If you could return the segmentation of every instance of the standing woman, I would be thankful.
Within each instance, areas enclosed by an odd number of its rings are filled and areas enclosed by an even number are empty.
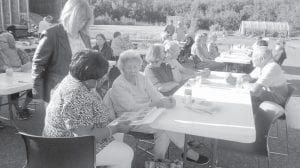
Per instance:
[[[55,87],[68,73],[69,69],[69,65],[71,61],[72,55],[79,51],[84,49],[91,48],[90,38],[88,32],[89,25],[93,22],[93,15],[91,10],[88,4],[85,0],[68,0],[65,5],[61,13],[60,19],[60,23],[48,29],[41,34],[41,39],[33,57],[32,71],[33,83],[33,94],[35,98],[42,99],[46,102],[49,102],[51,93]]]
[[[113,51],[109,44],[108,44],[106,39],[104,35],[101,33],[96,35],[96,44],[93,48],[93,49],[98,51],[100,53],[108,60],[112,60],[113,58]]]

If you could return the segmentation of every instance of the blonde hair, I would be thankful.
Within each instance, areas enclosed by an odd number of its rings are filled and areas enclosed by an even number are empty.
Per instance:
[[[138,66],[140,66],[141,68],[142,63],[142,59],[139,54],[135,51],[131,49],[132,50],[127,50],[121,53],[118,60],[117,65],[117,66],[122,73],[123,73],[124,66],[127,62],[132,61],[138,61]]]
[[[164,50],[164,46],[161,44],[157,43],[155,44],[154,44],[149,48],[147,53],[145,59],[148,63],[151,63],[157,60],[162,60],[165,56]]]
[[[72,34],[75,33],[74,30],[75,27],[79,25],[80,20],[80,17],[84,17],[88,20],[84,27],[80,30],[82,32],[88,35],[89,33],[88,28],[89,30],[89,26],[93,23],[93,14],[86,0],[68,0],[64,6],[61,13],[59,21],[67,32]]]

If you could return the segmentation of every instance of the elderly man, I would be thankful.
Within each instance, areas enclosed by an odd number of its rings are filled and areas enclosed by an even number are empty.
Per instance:
[[[284,73],[280,66],[273,60],[271,50],[264,48],[255,49],[252,57],[252,61],[255,68],[251,74],[242,76],[242,81],[247,82],[255,82],[251,89],[251,93],[253,97],[253,107],[258,107],[261,102],[266,101],[270,101],[278,104],[284,107],[288,94],[288,89],[287,82],[284,76]]]

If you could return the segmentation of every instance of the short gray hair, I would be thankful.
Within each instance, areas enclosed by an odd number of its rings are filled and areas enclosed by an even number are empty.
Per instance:
[[[87,18],[87,24],[83,27],[82,32],[88,35],[89,33],[88,28],[89,30],[89,26],[93,23],[93,14],[91,9],[87,1],[85,0],[68,0],[64,6],[61,13],[59,20],[60,22],[68,33],[73,33],[73,28],[79,23],[79,19],[81,15]]]
[[[118,62],[117,61],[117,66],[122,73],[123,73],[123,69],[125,64],[130,61],[138,61],[139,66],[142,66],[142,59],[140,55],[135,51],[131,49],[132,50],[127,50],[123,52],[120,54]]]
[[[267,61],[273,58],[272,53],[273,52],[269,49],[265,47],[258,47],[253,50],[252,60],[254,60],[254,59],[260,62],[261,63],[265,61]]]
[[[155,61],[160,59],[161,60],[165,57],[164,48],[165,47],[161,44],[158,43],[154,44],[149,48],[147,53],[145,59],[148,63],[151,63]]]

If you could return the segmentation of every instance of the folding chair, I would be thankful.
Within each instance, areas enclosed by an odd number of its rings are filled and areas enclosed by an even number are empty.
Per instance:
[[[95,147],[95,137],[93,136],[76,137],[66,138],[51,138],[32,135],[23,132],[19,132],[23,139],[25,144],[26,150],[26,156],[27,160],[24,168],[69,168],[95,168],[95,154],[96,156]]]

